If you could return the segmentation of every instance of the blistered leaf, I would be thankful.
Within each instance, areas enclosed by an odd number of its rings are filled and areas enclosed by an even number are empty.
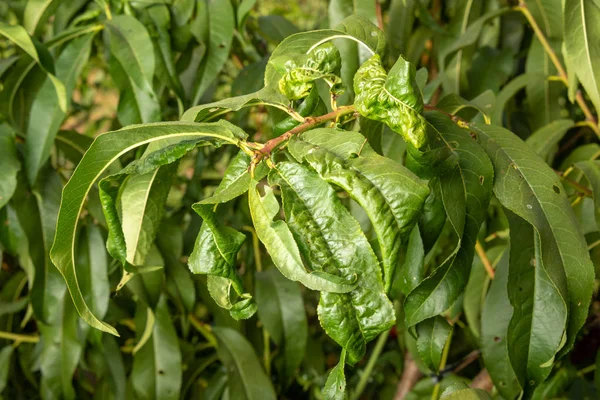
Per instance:
[[[297,61],[291,60],[287,61],[283,66],[276,66],[285,71],[279,82],[278,86],[281,93],[291,100],[297,100],[307,97],[313,88],[316,80],[320,79],[324,79],[330,87],[330,91],[336,95],[341,93],[341,80],[339,77],[341,62],[339,51],[332,43],[325,43],[310,50],[302,59]]]
[[[359,224],[339,200],[334,190],[315,173],[298,164],[286,162],[281,162],[270,176],[270,180],[281,188],[286,219],[305,259],[314,270],[322,270],[327,273],[340,274],[347,279],[358,277],[357,287],[348,294],[338,294],[326,291],[322,293],[318,308],[319,319],[326,333],[346,350],[351,364],[361,359],[366,349],[366,344],[380,333],[390,328],[395,322],[393,306],[385,294],[377,259],[370,245],[362,232]]]
[[[569,320],[567,331],[567,341],[558,356],[563,355],[571,349],[577,333],[585,321],[592,291],[594,272],[593,265],[590,260],[586,243],[581,233],[569,201],[556,174],[516,136],[503,128],[489,125],[477,125],[472,128],[477,135],[478,141],[490,157],[494,165],[496,180],[494,184],[494,192],[499,201],[507,208],[534,226],[541,242],[541,259],[550,276],[565,274],[567,279]]]
[[[377,235],[382,254],[385,289],[389,291],[399,259],[401,245],[406,242],[411,230],[415,225],[429,191],[423,182],[403,166],[374,152],[363,136],[356,132],[348,132],[324,128],[306,132],[290,143],[289,150],[298,161],[307,163],[325,180],[341,187],[347,192],[363,207],[369,218]]]
[[[184,140],[203,138],[205,144],[213,143],[219,145],[224,143],[237,144],[240,138],[236,136],[239,130],[230,128],[230,124],[222,121],[214,124],[204,124],[177,122],[173,123],[159,123],[142,126],[135,126],[104,134],[98,137],[86,153],[69,181],[64,188],[60,211],[56,228],[57,233],[51,253],[52,260],[64,277],[76,307],[81,316],[91,325],[101,330],[116,334],[116,330],[110,326],[100,321],[89,309],[82,295],[78,284],[72,249],[74,244],[78,218],[88,193],[94,183],[114,161],[127,152],[142,145],[163,139],[178,137]]]
[[[391,129],[402,135],[404,139],[418,149],[424,146],[427,142],[424,119],[420,114],[423,109],[423,99],[415,80],[416,72],[415,67],[407,61],[400,57],[388,75],[382,65],[380,56],[376,54],[359,68],[354,79],[354,90],[356,95],[355,104],[356,109],[362,116],[379,121],[385,122]]]
[[[272,221],[279,212],[279,205],[270,187],[264,186],[265,195],[260,197],[256,181],[251,181],[249,192],[249,205],[255,230],[258,237],[264,245],[275,265],[285,277],[291,280],[300,282],[309,289],[337,293],[345,293],[354,290],[356,275],[349,280],[342,277],[318,270],[309,271],[305,269],[297,244],[287,224],[282,220]]]
[[[265,374],[250,343],[238,332],[232,329],[223,327],[217,327],[212,330],[217,337],[218,343],[217,353],[220,359],[227,368],[229,393],[232,399],[263,400],[267,400],[276,399],[276,395],[272,385],[269,379]]]

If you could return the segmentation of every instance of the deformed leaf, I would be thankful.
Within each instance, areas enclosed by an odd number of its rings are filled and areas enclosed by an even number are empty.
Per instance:
[[[415,79],[416,75],[416,68],[401,56],[387,75],[383,67],[380,56],[376,54],[359,68],[354,79],[354,90],[356,95],[355,104],[356,109],[362,116],[379,121],[385,122],[391,129],[403,136],[404,140],[411,144],[418,149],[423,147],[427,142],[425,122],[421,114],[423,110],[423,100]]]
[[[354,282],[357,276],[352,276],[351,280],[319,270],[309,271],[305,269],[299,249],[287,224],[282,220],[272,221],[279,211],[279,205],[270,187],[264,186],[265,195],[260,197],[256,181],[251,181],[249,192],[249,205],[255,230],[258,237],[265,246],[274,264],[285,277],[291,280],[300,282],[309,289],[337,293],[344,293],[352,291],[356,286]]]
[[[125,153],[142,145],[168,138],[174,138],[178,137],[182,140],[203,139],[205,144],[221,145],[225,143],[236,144],[240,141],[239,130],[231,128],[231,124],[224,121],[216,123],[192,123],[178,122],[158,123],[141,126],[133,126],[98,136],[83,158],[69,181],[64,187],[54,244],[50,253],[52,260],[65,279],[75,305],[82,318],[95,328],[114,334],[118,334],[114,328],[102,322],[91,312],[82,295],[78,284],[72,249],[74,245],[78,221],[84,202],[93,184],[107,169],[116,160]]]
[[[290,143],[289,150],[298,161],[307,163],[325,180],[341,187],[353,197],[364,209],[372,223],[377,236],[382,255],[385,287],[387,292],[390,289],[396,268],[399,263],[401,245],[406,242],[411,230],[415,225],[429,191],[425,183],[400,164],[379,155],[371,148],[364,137],[357,132],[348,132],[325,128],[321,128],[306,132]]]
[[[326,333],[346,350],[350,363],[354,363],[361,359],[366,349],[366,344],[380,333],[390,328],[395,323],[394,308],[385,293],[377,258],[356,220],[340,202],[334,190],[315,173],[298,164],[282,161],[270,175],[270,181],[281,188],[285,214],[287,222],[304,258],[313,270],[321,270],[327,273],[340,274],[347,279],[358,277],[357,287],[346,295],[326,291],[322,293],[318,308],[319,319]]]

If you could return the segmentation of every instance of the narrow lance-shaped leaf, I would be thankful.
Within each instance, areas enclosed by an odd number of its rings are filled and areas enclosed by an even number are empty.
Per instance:
[[[287,386],[291,383],[298,368],[302,362],[307,347],[308,327],[302,294],[297,283],[285,279],[274,267],[264,272],[256,273],[256,299],[258,307],[258,315],[275,343],[280,347],[283,358],[280,370],[283,383]]]
[[[481,334],[482,355],[487,369],[496,387],[501,395],[506,398],[516,398],[522,390],[511,361],[508,348],[508,327],[513,314],[513,310],[508,295],[509,263],[509,254],[507,250],[502,257],[495,271],[495,276],[485,300],[482,311]]]
[[[565,273],[567,280],[569,317],[567,331],[567,341],[560,351],[559,356],[563,355],[572,348],[577,333],[586,319],[593,286],[594,269],[588,253],[587,246],[579,227],[569,201],[556,174],[516,136],[503,128],[487,125],[473,125],[472,129],[477,136],[479,142],[490,157],[494,166],[496,178],[494,185],[494,192],[499,201],[507,208],[534,226],[541,243],[540,258],[550,277],[557,277]]]
[[[257,358],[254,350],[248,341],[238,332],[230,328],[221,327],[217,327],[213,329],[218,341],[217,353],[220,359],[227,368],[229,395],[234,399],[261,400],[272,400],[276,399],[276,395],[272,385],[269,379],[264,372]]]
[[[346,392],[346,379],[344,371],[345,365],[346,349],[342,350],[338,364],[330,371],[323,389],[323,394],[327,400],[343,400],[347,399]]]
[[[443,317],[437,316],[426,320],[420,323],[416,326],[417,338],[417,347],[420,358],[431,371],[439,372],[440,363],[443,350],[452,330],[452,326]]]
[[[327,273],[338,273],[348,279],[358,276],[357,287],[348,294],[322,292],[317,312],[325,332],[346,350],[350,364],[360,360],[364,354],[367,343],[380,333],[390,328],[395,322],[393,307],[385,293],[377,258],[356,220],[340,202],[334,190],[315,173],[298,164],[282,161],[270,175],[270,181],[281,188],[286,219],[305,259],[314,270],[322,270]]]
[[[336,275],[318,270],[310,271],[305,269],[299,249],[287,224],[282,220],[272,221],[279,212],[279,205],[270,187],[264,186],[265,195],[260,197],[256,181],[251,181],[249,192],[249,205],[256,234],[267,250],[275,265],[285,277],[291,280],[300,282],[309,289],[337,293],[351,292],[355,287],[356,276],[352,276],[350,280]]]
[[[182,360],[178,337],[170,315],[165,296],[161,296],[156,308],[156,319],[150,339],[134,354],[133,365],[130,377],[134,392],[141,398],[178,399],[181,386],[182,374]],[[136,326],[138,319],[136,314]]]
[[[507,215],[509,221],[511,236],[508,284],[508,295],[514,311],[509,325],[507,339],[508,353],[516,374],[526,394],[532,393],[534,388],[547,378],[551,371],[556,353],[564,343],[568,312],[566,278],[563,270],[557,271],[549,270],[541,255],[539,233],[528,223],[508,210]]]
[[[471,137],[466,130],[458,127],[448,118],[438,113],[428,113],[426,117],[429,124],[436,130],[443,140],[459,157],[458,166],[439,177],[442,197],[448,218],[459,242],[454,252],[407,296],[405,303],[406,321],[409,326],[439,314],[448,309],[463,291],[467,283],[473,258],[475,242],[489,202],[494,174],[492,165],[488,157]]]
[[[0,124],[0,169],[2,173],[0,176],[0,209],[6,205],[12,196],[17,186],[17,174],[21,167],[17,154],[15,135],[14,131],[7,124]]]
[[[600,162],[596,160],[587,160],[583,161],[579,161],[574,166],[583,172],[589,184],[592,191],[594,201],[595,209],[596,224],[600,229]]]
[[[581,0],[567,0],[564,4],[564,26],[565,48],[567,52],[565,56],[595,107],[597,112],[600,112],[600,49],[597,45],[597,39],[600,35],[600,28],[598,21],[600,18],[600,7],[597,2]]]
[[[411,144],[417,149],[422,148],[427,142],[424,118],[420,114],[423,109],[423,100],[415,79],[416,75],[415,67],[407,61],[400,57],[388,75],[383,67],[380,56],[376,54],[359,68],[354,79],[354,90],[356,95],[355,104],[357,110],[362,116],[386,123],[391,129],[403,136],[404,140]]]
[[[58,218],[55,241],[51,251],[52,260],[64,277],[77,309],[84,320],[96,328],[113,334],[117,333],[115,329],[99,320],[89,309],[80,291],[73,256],[73,250],[78,219],[87,195],[95,181],[105,172],[107,168],[123,154],[142,145],[163,139],[179,137],[183,140],[190,140],[194,139],[203,140],[203,144],[213,144],[217,146],[225,143],[236,144],[242,139],[239,135],[239,130],[224,120],[217,123],[159,123],[142,126],[134,126],[101,135],[97,138],[82,159],[68,183],[64,188],[61,203],[61,208]]]
[[[374,152],[363,136],[356,132],[348,132],[324,128],[306,132],[290,143],[289,150],[299,162],[305,161],[325,180],[341,187],[346,191],[362,206],[372,222],[382,252],[384,279],[386,291],[390,289],[396,268],[399,263],[401,245],[406,242],[411,230],[415,225],[429,191],[425,183],[408,170],[399,164]]]

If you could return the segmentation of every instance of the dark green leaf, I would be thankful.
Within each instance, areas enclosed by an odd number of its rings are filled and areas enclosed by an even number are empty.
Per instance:
[[[280,208],[271,188],[267,186],[264,187],[265,195],[260,197],[256,181],[251,181],[249,192],[249,205],[255,230],[258,237],[265,246],[274,264],[285,277],[293,281],[298,281],[311,290],[325,291],[335,293],[343,293],[351,291],[356,287],[354,283],[356,276],[350,281],[343,277],[320,271],[309,271],[305,269],[299,249],[287,224],[282,220],[272,221],[279,212]]]
[[[441,399],[450,400],[490,400],[492,399],[488,392],[481,389],[476,389],[468,388],[453,392],[446,396],[442,396]]]
[[[339,294],[326,291],[322,293],[318,309],[319,319],[326,333],[330,336],[348,352],[349,362],[354,363],[361,359],[365,351],[367,343],[382,332],[390,328],[395,322],[393,306],[385,294],[377,259],[357,222],[340,202],[334,190],[315,173],[296,163],[281,162],[270,176],[270,180],[281,188],[286,219],[305,259],[314,270],[322,270],[327,273],[339,273],[348,280],[358,276],[357,288],[347,294]]]
[[[0,176],[0,209],[6,205],[12,196],[17,186],[17,174],[21,167],[17,154],[15,135],[14,131],[7,125],[1,123],[0,128],[0,169],[2,173]]]
[[[285,279],[276,269],[272,268],[267,271],[256,273],[256,300],[258,307],[258,315],[273,340],[278,346],[283,356],[283,365],[281,369],[281,378],[285,385],[291,383],[294,376],[304,357],[307,345],[308,327],[302,295],[298,284]]]
[[[344,371],[345,365],[345,360],[346,350],[342,350],[338,364],[330,371],[327,380],[323,389],[323,394],[327,400],[344,400],[347,398],[346,393],[346,380]]]
[[[422,240],[418,225],[413,228],[408,241],[403,267],[395,275],[396,284],[403,294],[408,295],[424,278],[426,273],[424,262],[425,254]]]
[[[417,339],[417,348],[421,359],[431,371],[439,372],[441,358],[444,347],[452,331],[453,327],[442,317],[439,316],[423,321],[416,325]]]
[[[571,128],[575,125],[573,120],[567,119],[559,119],[561,120],[556,120],[535,131],[531,136],[527,138],[526,143],[542,158],[549,161],[550,166],[552,160],[550,157],[555,150],[555,148],[566,133]]]
[[[267,40],[278,43],[285,39],[287,37],[300,31],[291,21],[280,15],[268,15],[258,17],[258,24],[260,32],[265,36]]]
[[[8,379],[11,365],[11,358],[14,348],[13,346],[9,345],[4,347],[0,350],[0,393],[2,393],[6,386]]]
[[[586,160],[575,163],[574,166],[583,172],[591,188],[594,200],[595,210],[596,224],[600,229],[600,161]]]
[[[346,191],[363,207],[374,227],[382,253],[385,288],[389,291],[399,259],[401,245],[406,242],[411,230],[415,225],[429,191],[422,181],[401,165],[374,152],[363,136],[356,132],[345,132],[332,129],[322,128],[304,133],[290,144],[290,151],[297,160],[307,162],[325,181],[338,185]]]
[[[260,400],[267,400],[276,399],[276,395],[269,379],[265,374],[257,358],[254,350],[248,341],[238,332],[232,329],[223,327],[217,327],[213,329],[218,341],[218,345],[217,352],[220,359],[225,365],[227,369],[228,377],[229,394],[231,399]]]

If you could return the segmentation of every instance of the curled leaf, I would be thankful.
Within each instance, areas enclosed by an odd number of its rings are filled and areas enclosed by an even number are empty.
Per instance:
[[[358,69],[354,81],[354,90],[356,94],[355,105],[358,112],[365,117],[386,123],[391,129],[401,134],[406,141],[417,148],[423,147],[427,142],[426,128],[424,119],[420,114],[423,110],[423,100],[416,81],[416,71],[414,66],[404,59],[400,57],[388,75],[383,67],[380,56],[376,54]]]

